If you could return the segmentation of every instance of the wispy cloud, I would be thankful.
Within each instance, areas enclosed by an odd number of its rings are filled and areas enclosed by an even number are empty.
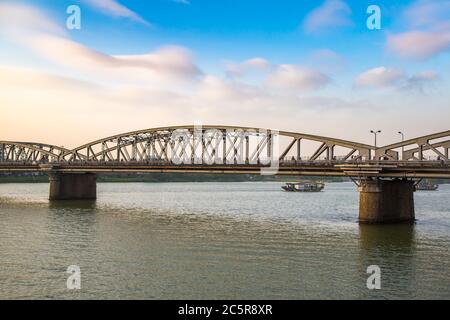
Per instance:
[[[441,78],[434,72],[432,71],[422,71],[406,79],[405,86],[404,84],[403,89],[410,90],[415,90],[424,93],[426,88],[433,84]]]
[[[0,85],[3,87],[16,87],[33,88],[40,91],[44,90],[48,91],[57,92],[61,90],[68,91],[81,91],[93,93],[98,90],[101,90],[101,86],[97,85],[93,83],[72,78],[48,73],[45,72],[27,68],[11,67],[0,65]]]
[[[302,65],[290,64],[274,64],[263,58],[259,57],[255,57],[238,63],[234,62],[228,62],[225,66],[226,76],[232,79],[242,79],[249,75],[258,76],[253,78],[262,79],[265,90],[272,91],[285,90],[299,93],[318,90],[328,85],[331,81],[328,75],[316,68]]]
[[[404,71],[396,68],[390,68],[382,66],[380,67],[373,68],[364,72],[357,76],[354,82],[354,86],[358,88],[389,88],[405,90],[415,90],[423,92],[425,88],[439,79],[438,75],[432,71],[423,71],[410,76],[406,75]]]
[[[94,50],[72,40],[48,35],[37,35],[28,41],[28,47],[49,60],[57,64],[85,74],[91,77],[110,82],[162,85],[169,83],[190,82],[197,78],[201,73],[200,69],[194,64],[192,56],[189,50],[182,47],[173,46],[163,47],[148,54],[123,56],[117,56],[111,55]]]
[[[401,70],[394,68],[387,68],[383,66],[370,69],[358,75],[354,82],[356,87],[375,87],[380,88],[393,86],[400,82],[404,78],[404,74]]]
[[[8,39],[21,45],[50,61],[73,71],[83,73],[91,78],[105,80],[111,82],[153,84],[175,83],[181,81],[189,82],[201,75],[200,69],[195,65],[191,52],[183,47],[171,46],[163,47],[147,54],[121,56],[123,55],[110,55],[88,47],[71,39],[55,23],[39,10],[28,6],[0,5],[0,26],[11,26],[7,28],[0,28],[0,34]],[[14,25],[9,24],[11,20],[15,21]],[[24,17],[32,17],[32,19],[21,19]]]
[[[450,22],[448,18],[450,15],[450,0],[423,0],[415,2],[402,13],[409,30],[403,32],[391,34],[388,37],[386,46],[387,50],[405,58],[424,60],[450,50]]]
[[[173,2],[182,4],[186,5],[190,5],[191,4],[190,0],[172,0]]]
[[[300,66],[289,64],[283,64],[278,66],[274,73],[271,74],[267,80],[267,84],[276,88],[292,90],[303,92],[306,91],[317,90],[322,88],[329,84],[331,80],[328,76],[321,72],[316,70]]]
[[[351,9],[344,1],[338,0],[326,0],[321,6],[313,10],[305,19],[303,24],[304,28],[307,33],[313,33],[323,31],[324,29],[336,27],[348,26],[353,24],[350,18],[351,13]]]
[[[314,51],[306,58],[306,64],[328,74],[332,73],[336,73],[344,70],[347,66],[347,62],[344,57],[332,50],[328,49],[319,49]]]
[[[9,2],[5,3],[0,3],[0,34],[3,34],[5,37],[19,41],[21,36],[25,35],[29,32],[35,33],[47,33],[62,36],[66,35],[65,29],[60,25],[54,22],[55,21],[51,17],[35,7]]]
[[[414,27],[426,27],[435,24],[436,22],[448,20],[449,15],[450,11],[450,0],[418,0],[412,4],[404,10],[403,15],[406,20],[407,24]]]
[[[398,34],[388,35],[387,48],[388,50],[397,54],[402,57],[422,60],[427,59],[446,51],[450,50],[450,26],[440,31],[437,30],[433,31],[411,31]]]
[[[138,14],[125,6],[121,4],[116,0],[81,0],[93,8],[98,10],[103,13],[115,17],[119,17],[128,18],[132,20],[143,24],[148,26],[152,25]]]
[[[234,77],[239,77],[249,72],[256,71],[262,71],[262,72],[270,70],[272,67],[270,63],[266,59],[259,57],[254,57],[256,58],[249,59],[239,63],[231,62],[226,63],[225,69],[227,76]]]

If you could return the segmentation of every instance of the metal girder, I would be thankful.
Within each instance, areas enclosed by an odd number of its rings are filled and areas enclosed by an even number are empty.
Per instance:
[[[405,147],[416,146],[413,148],[402,151],[402,160],[424,160],[424,152],[429,151],[441,160],[448,161],[450,160],[448,150],[450,147],[450,140],[446,140],[437,142],[432,142],[433,140],[450,138],[450,130],[432,134],[411,139],[401,142],[381,147],[375,150],[375,159],[380,160],[387,158],[391,160],[399,160],[399,152],[393,149],[404,149]],[[443,150],[439,150],[440,147]]]
[[[359,153],[359,157],[367,157],[373,148],[372,146],[344,140],[285,131],[276,132],[271,130],[246,127],[218,126],[186,126],[164,127],[130,132],[112,136],[91,142],[71,150],[67,150],[59,157],[59,161],[156,161],[165,161],[169,162],[189,159],[202,162],[221,161],[225,163],[257,163],[261,161],[280,160],[284,159],[295,145],[297,150],[295,159],[299,161],[302,157],[301,152],[301,143],[305,141],[320,142],[326,146],[319,154],[305,155],[305,159],[318,159],[326,150],[326,159],[330,160],[334,159],[334,147],[338,146]],[[274,139],[285,138],[291,138],[290,144],[278,157],[275,153],[279,151],[274,149]]]
[[[62,154],[69,151],[69,150],[62,147],[40,143],[28,142],[6,141],[0,141],[0,162],[46,162],[57,161]]]
[[[38,143],[0,141],[0,162],[26,162],[91,163],[136,162],[173,164],[206,164],[219,163],[235,165],[239,164],[268,164],[274,161],[286,162],[319,161],[368,161],[372,160],[385,161],[399,161],[399,148],[414,147],[403,151],[402,160],[423,159],[423,152],[431,152],[440,160],[449,161],[450,130],[413,139],[375,149],[373,146],[345,140],[293,132],[254,128],[213,125],[201,126],[188,125],[148,129],[119,134],[88,143],[71,150],[56,146]],[[312,143],[319,146],[312,152],[305,154],[305,150],[312,149],[303,147],[304,143]],[[278,139],[285,139],[285,144],[278,151]]]

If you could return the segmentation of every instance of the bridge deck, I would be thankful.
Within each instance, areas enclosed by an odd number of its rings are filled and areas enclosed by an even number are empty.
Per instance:
[[[117,173],[163,173],[167,172],[190,173],[257,174],[295,175],[306,176],[342,176],[361,177],[365,176],[376,177],[436,178],[450,178],[450,163],[442,161],[327,161],[319,161],[281,161],[278,167],[270,167],[266,165],[254,164],[189,164],[189,165],[147,161],[143,162],[80,162],[42,163],[0,163],[0,172],[46,172],[50,171],[67,172]]]

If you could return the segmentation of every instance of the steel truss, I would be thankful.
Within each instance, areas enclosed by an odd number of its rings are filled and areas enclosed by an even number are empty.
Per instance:
[[[51,145],[39,143],[0,141],[0,162],[43,163],[59,162],[64,163],[79,163],[83,162],[96,163],[130,163],[137,162],[142,163],[182,165],[187,164],[234,164],[239,165],[252,164],[269,164],[274,162],[289,163],[293,161],[331,161],[347,162],[375,160],[379,161],[420,160],[427,160],[425,154],[432,154],[436,160],[449,162],[450,130],[421,137],[377,148],[370,145],[327,137],[292,132],[244,127],[222,126],[194,126],[190,125],[148,129],[119,134],[88,143],[71,150]],[[305,154],[302,145],[313,143],[315,147]]]

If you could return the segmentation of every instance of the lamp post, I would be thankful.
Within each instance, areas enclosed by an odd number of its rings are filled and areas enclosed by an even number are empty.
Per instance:
[[[404,133],[400,131],[397,133],[400,134],[402,138],[402,144],[404,141]],[[402,159],[403,161],[404,146],[402,146]]]
[[[382,132],[380,131],[382,130],[376,130],[378,131],[371,130],[370,133],[374,134],[374,145],[376,149],[377,147],[377,134]]]

